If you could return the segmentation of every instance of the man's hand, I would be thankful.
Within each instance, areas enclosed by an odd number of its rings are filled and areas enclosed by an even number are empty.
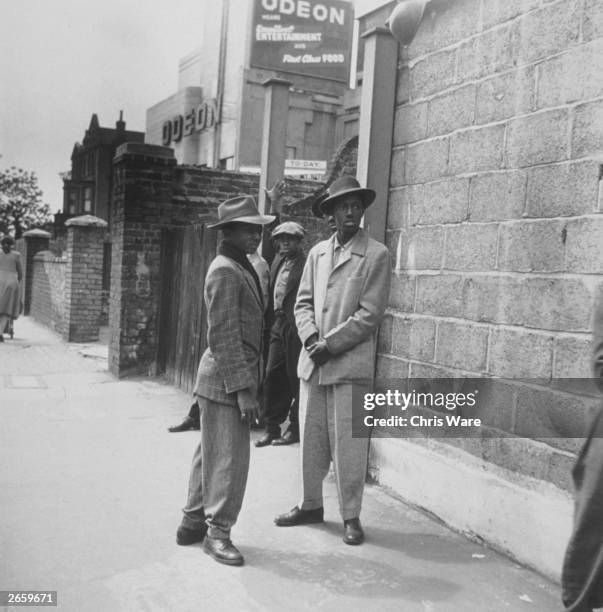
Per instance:
[[[283,178],[275,183],[271,189],[265,189],[265,196],[269,199],[271,204],[270,208],[270,212],[273,213],[280,214],[282,207],[281,199],[285,192],[285,188],[286,186]]]
[[[308,350],[310,357],[316,365],[320,366],[327,362],[332,356],[328,348],[327,344],[325,340],[319,340],[311,345]]]
[[[256,395],[248,388],[237,392],[237,402],[241,415],[241,423],[250,424],[254,422],[259,418],[259,404]]]

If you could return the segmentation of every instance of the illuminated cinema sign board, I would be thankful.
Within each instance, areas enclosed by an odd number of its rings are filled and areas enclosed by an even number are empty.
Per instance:
[[[307,0],[255,0],[251,48],[250,65],[254,67],[292,73],[306,76],[326,78],[348,83],[349,77],[352,35],[354,13],[352,3],[341,0],[335,0],[319,2]]]
[[[178,115],[169,120],[165,121],[162,126],[162,144],[167,147],[173,142],[178,142],[182,140],[183,136],[189,136],[193,134],[215,126],[219,123],[219,99],[212,98],[203,102],[184,115]]]

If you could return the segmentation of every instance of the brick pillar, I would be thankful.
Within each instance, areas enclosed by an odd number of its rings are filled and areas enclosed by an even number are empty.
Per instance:
[[[101,312],[102,279],[103,263],[103,244],[107,226],[107,222],[90,214],[70,219],[65,224],[67,231],[65,291],[65,317],[63,337],[66,341],[79,342],[90,342],[97,341],[99,337],[99,324]]]
[[[158,338],[158,318],[160,303],[161,238],[163,226],[175,222],[170,215],[174,190],[176,160],[172,149],[159,146],[130,143],[125,143],[117,149],[114,161],[114,185],[112,239],[112,260],[109,323],[110,330],[109,349],[109,369],[116,376],[138,373],[154,373],[155,368]]]
[[[33,272],[34,258],[37,253],[41,251],[45,251],[49,249],[49,242],[51,233],[38,229],[28,231],[23,234],[24,244],[25,246],[22,253],[21,252],[24,276],[23,281],[23,286],[24,314],[29,316],[31,307],[31,302],[33,279]]]

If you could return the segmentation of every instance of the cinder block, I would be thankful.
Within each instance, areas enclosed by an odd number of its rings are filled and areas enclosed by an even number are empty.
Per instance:
[[[512,120],[508,125],[506,152],[507,166],[512,168],[565,160],[568,156],[568,141],[567,134],[569,118],[569,111],[565,109],[560,109],[533,114]]]
[[[460,179],[450,179],[424,184],[423,199],[414,201],[410,209],[410,225],[429,225],[461,222],[467,219],[469,179],[462,178]]]
[[[506,22],[539,6],[539,0],[506,0],[502,2],[499,0],[483,0],[482,16],[484,29],[488,29],[493,26]]]
[[[421,183],[420,185],[412,185],[390,190],[388,206],[387,225],[388,229],[395,229],[406,228],[408,225],[410,210],[420,205],[422,201],[424,187]]]
[[[498,269],[522,272],[561,272],[565,270],[564,254],[565,250],[565,243],[564,223],[556,220],[544,220],[546,221],[520,222],[501,225],[499,240]]]
[[[505,318],[505,297],[508,293],[508,288],[512,280],[508,277],[498,275],[486,276],[467,277],[464,282],[462,299],[464,308],[463,314],[464,318],[481,322],[503,322]]]
[[[578,43],[579,37],[581,14],[580,2],[576,0],[564,0],[529,13],[519,18],[519,30],[520,36],[518,44],[519,59],[521,63],[530,63],[562,51]]]
[[[406,104],[396,108],[394,118],[394,127],[393,142],[394,146],[415,142],[425,138],[427,130],[427,103],[419,103],[417,104]]]
[[[404,312],[413,312],[414,308],[416,285],[417,279],[416,275],[411,275],[400,272],[394,272],[391,277],[391,284],[389,298],[389,304],[391,307]]]
[[[407,103],[410,99],[410,86],[411,88],[410,70],[407,65],[398,70],[396,93],[396,105]]]
[[[452,49],[436,53],[418,61],[411,69],[411,100],[416,100],[446,89],[454,83],[455,77],[456,49]]]
[[[387,354],[391,353],[392,339],[392,328],[393,324],[392,320],[392,316],[386,313],[380,325],[378,336],[377,351],[381,354]]]
[[[513,23],[507,26],[486,32],[460,45],[458,53],[458,82],[464,82],[512,68],[514,64],[516,46],[515,41],[515,29]]]
[[[482,326],[441,321],[438,326],[436,363],[450,367],[473,372],[480,372],[485,370],[489,329]]]
[[[461,128],[471,126],[474,120],[474,114],[476,95],[476,90],[475,85],[469,85],[457,89],[452,92],[444,94],[430,100],[429,105],[427,123],[427,136],[431,137],[448,133]]]
[[[569,451],[575,450],[575,442],[567,439],[582,437],[586,434],[589,412],[593,400],[546,389],[523,387],[518,393],[515,432],[518,435],[535,439],[560,438],[555,445],[562,448],[569,443]],[[563,445],[563,438],[567,440]]]
[[[534,217],[573,216],[597,212],[600,164],[594,161],[588,160],[576,162],[537,167],[530,170],[528,176],[528,193],[526,211],[527,216]]]
[[[452,317],[462,317],[463,309],[463,277],[459,275],[449,274],[439,274],[437,275],[418,275],[417,280],[416,313],[419,314]]]
[[[538,84],[538,108],[563,105],[562,104],[594,98],[603,95],[603,70],[601,70],[601,63],[603,56],[603,40],[599,39],[591,43],[573,48],[563,55],[547,60],[538,66],[539,73]]]
[[[552,360],[553,340],[552,336],[525,331],[520,331],[501,328],[494,328],[490,340],[490,347],[488,363],[488,372],[496,376],[507,378],[538,378],[548,382],[552,374]]]
[[[478,83],[475,116],[475,121],[477,125],[501,120],[529,112],[534,107],[535,99],[535,69],[532,65],[516,69],[507,73],[489,78]]]
[[[554,363],[554,370],[553,374],[556,379],[572,379],[590,378],[592,375],[591,358],[592,354],[592,342],[590,334],[586,334],[582,337],[561,337],[556,339],[554,347],[555,352]]]
[[[483,174],[473,177],[471,181],[468,218],[472,221],[496,221],[510,219],[521,219],[524,207],[526,188],[526,173],[520,170],[515,170],[507,172],[500,172]]]
[[[417,227],[411,229],[406,236],[401,237],[401,248],[400,268],[408,270],[439,270],[442,264],[444,244],[444,229],[441,227]]]
[[[480,270],[487,271],[496,269],[498,225],[493,224],[465,224],[446,227],[446,251],[444,265],[444,269],[469,271]]]
[[[499,169],[502,165],[505,125],[494,125],[479,128],[475,128],[454,134],[451,138],[450,155],[450,174],[456,174]]]
[[[496,379],[488,378],[484,378],[476,384],[477,390],[477,400],[475,408],[466,408],[466,416],[473,416],[481,418],[483,423],[489,427],[493,427],[503,432],[512,432],[513,419],[515,411],[516,391],[516,386]]]
[[[598,101],[578,106],[575,110],[575,116],[572,135],[572,144],[571,149],[573,158],[582,157],[589,155],[600,155],[603,150],[603,99]]]
[[[603,274],[603,216],[598,217],[577,219],[569,221],[566,226],[567,235],[566,246],[566,258],[567,270],[570,272]]]
[[[393,321],[393,331],[392,352],[395,357],[408,358],[421,361],[433,361],[435,341],[436,326],[434,321],[430,319],[407,316],[402,317],[394,316]]]
[[[478,32],[479,21],[476,17],[480,11],[480,0],[457,0],[453,5],[446,3],[440,3],[438,7],[434,8],[428,5],[425,10],[425,14],[418,31],[408,50],[410,58],[415,58],[453,44]]]
[[[406,184],[422,183],[435,180],[446,175],[448,170],[448,161],[449,139],[444,137],[421,142],[407,147],[406,152],[406,165],[405,180]]]
[[[583,19],[583,37],[584,41],[589,41],[594,39],[603,37],[603,4],[598,0],[585,0]]]
[[[405,165],[406,151],[402,147],[401,149],[394,149],[392,153],[390,175],[390,186],[394,188],[405,184]]]
[[[378,355],[376,365],[376,379],[384,381],[392,379],[403,379],[408,376],[409,368],[409,362],[406,360],[396,358],[386,355]]]

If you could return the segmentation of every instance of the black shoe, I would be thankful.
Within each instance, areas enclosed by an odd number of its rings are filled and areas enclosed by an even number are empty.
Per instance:
[[[181,432],[191,430],[200,430],[200,423],[196,420],[189,416],[187,416],[180,425],[168,427],[168,432]]]
[[[300,441],[299,434],[289,431],[288,431],[279,438],[272,441],[272,445],[278,446],[283,445],[289,445],[297,443]]]
[[[354,519],[344,520],[344,535],[343,539],[344,543],[351,545],[359,545],[363,543],[364,539],[364,533],[362,528],[360,522],[359,518],[352,518]]]
[[[244,559],[240,552],[232,543],[230,539],[225,539],[213,538],[208,536],[205,539],[202,546],[204,552],[211,556],[216,561],[228,565],[243,565]]]
[[[273,434],[269,432],[265,432],[259,439],[254,442],[255,446],[259,448],[259,447],[263,447],[271,444],[274,440],[278,439],[280,434]]]
[[[324,508],[320,508],[309,510],[302,510],[296,505],[292,510],[287,513],[278,516],[273,520],[277,526],[292,526],[322,523],[324,520]]]
[[[207,526],[205,525],[197,529],[185,527],[181,525],[177,528],[176,541],[179,546],[188,546],[203,541],[207,531]]]

